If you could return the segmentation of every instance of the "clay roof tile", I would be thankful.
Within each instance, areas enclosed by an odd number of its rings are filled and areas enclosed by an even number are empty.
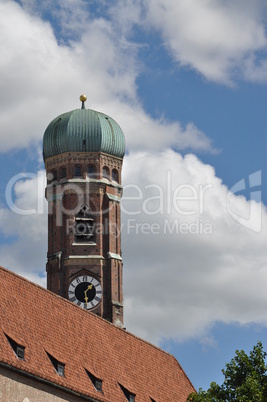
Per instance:
[[[135,395],[135,402],[151,402],[151,397],[157,402],[166,402],[170,401],[185,402],[188,394],[195,391],[191,383],[175,358],[162,350],[93,314],[78,307],[72,303],[33,283],[5,269],[0,266],[1,296],[0,294],[1,308],[0,321],[1,325],[0,336],[0,362],[41,379],[48,381],[52,384],[59,385],[70,391],[75,391],[84,396],[91,397],[95,400],[105,402],[109,401],[126,402],[126,398],[119,384]],[[18,344],[25,347],[25,356],[24,360],[18,358],[10,345],[6,335]],[[64,376],[60,376],[51,362],[48,353],[59,362],[65,364],[65,371]],[[97,391],[89,377],[87,371],[102,381],[102,392]]]

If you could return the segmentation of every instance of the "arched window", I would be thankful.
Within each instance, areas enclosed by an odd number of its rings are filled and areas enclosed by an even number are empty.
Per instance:
[[[89,209],[85,204],[80,210],[76,216],[75,219],[75,242],[78,243],[95,243],[95,225],[94,220],[91,213]]]
[[[103,178],[110,179],[110,175],[109,168],[106,166],[104,166],[103,169]]]
[[[66,178],[66,167],[62,167],[61,170],[61,179]]]
[[[58,176],[57,175],[57,170],[53,170],[52,173],[52,180],[50,181],[57,181]]]
[[[88,165],[88,167],[87,172],[89,177],[93,178],[95,177],[95,173],[96,169],[95,170],[95,165],[92,164]]]
[[[74,168],[74,177],[82,177],[82,170],[80,165],[75,165]]]
[[[112,172],[112,180],[118,182],[119,180],[119,175],[117,169],[113,169]]]

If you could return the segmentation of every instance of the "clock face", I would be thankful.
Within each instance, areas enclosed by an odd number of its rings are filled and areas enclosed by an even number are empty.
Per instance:
[[[97,306],[101,299],[102,295],[102,288],[100,282],[95,278],[91,276],[87,275],[83,275],[75,278],[69,285],[68,294],[69,300],[73,302],[77,305],[85,309],[91,309]]]

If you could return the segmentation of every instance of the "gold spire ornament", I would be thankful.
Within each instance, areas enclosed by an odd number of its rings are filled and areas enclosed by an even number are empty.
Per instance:
[[[79,99],[80,99],[80,100],[82,103],[82,107],[80,108],[85,109],[85,107],[84,103],[86,102],[87,98],[88,97],[84,94],[82,94]]]

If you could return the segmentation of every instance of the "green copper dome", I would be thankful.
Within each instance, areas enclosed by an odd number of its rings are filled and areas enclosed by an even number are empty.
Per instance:
[[[49,157],[67,152],[102,152],[116,157],[123,158],[125,151],[125,140],[124,135],[119,125],[110,117],[102,113],[88,109],[82,108],[65,113],[57,117],[50,123],[45,131],[43,139],[43,154],[44,160]]]

